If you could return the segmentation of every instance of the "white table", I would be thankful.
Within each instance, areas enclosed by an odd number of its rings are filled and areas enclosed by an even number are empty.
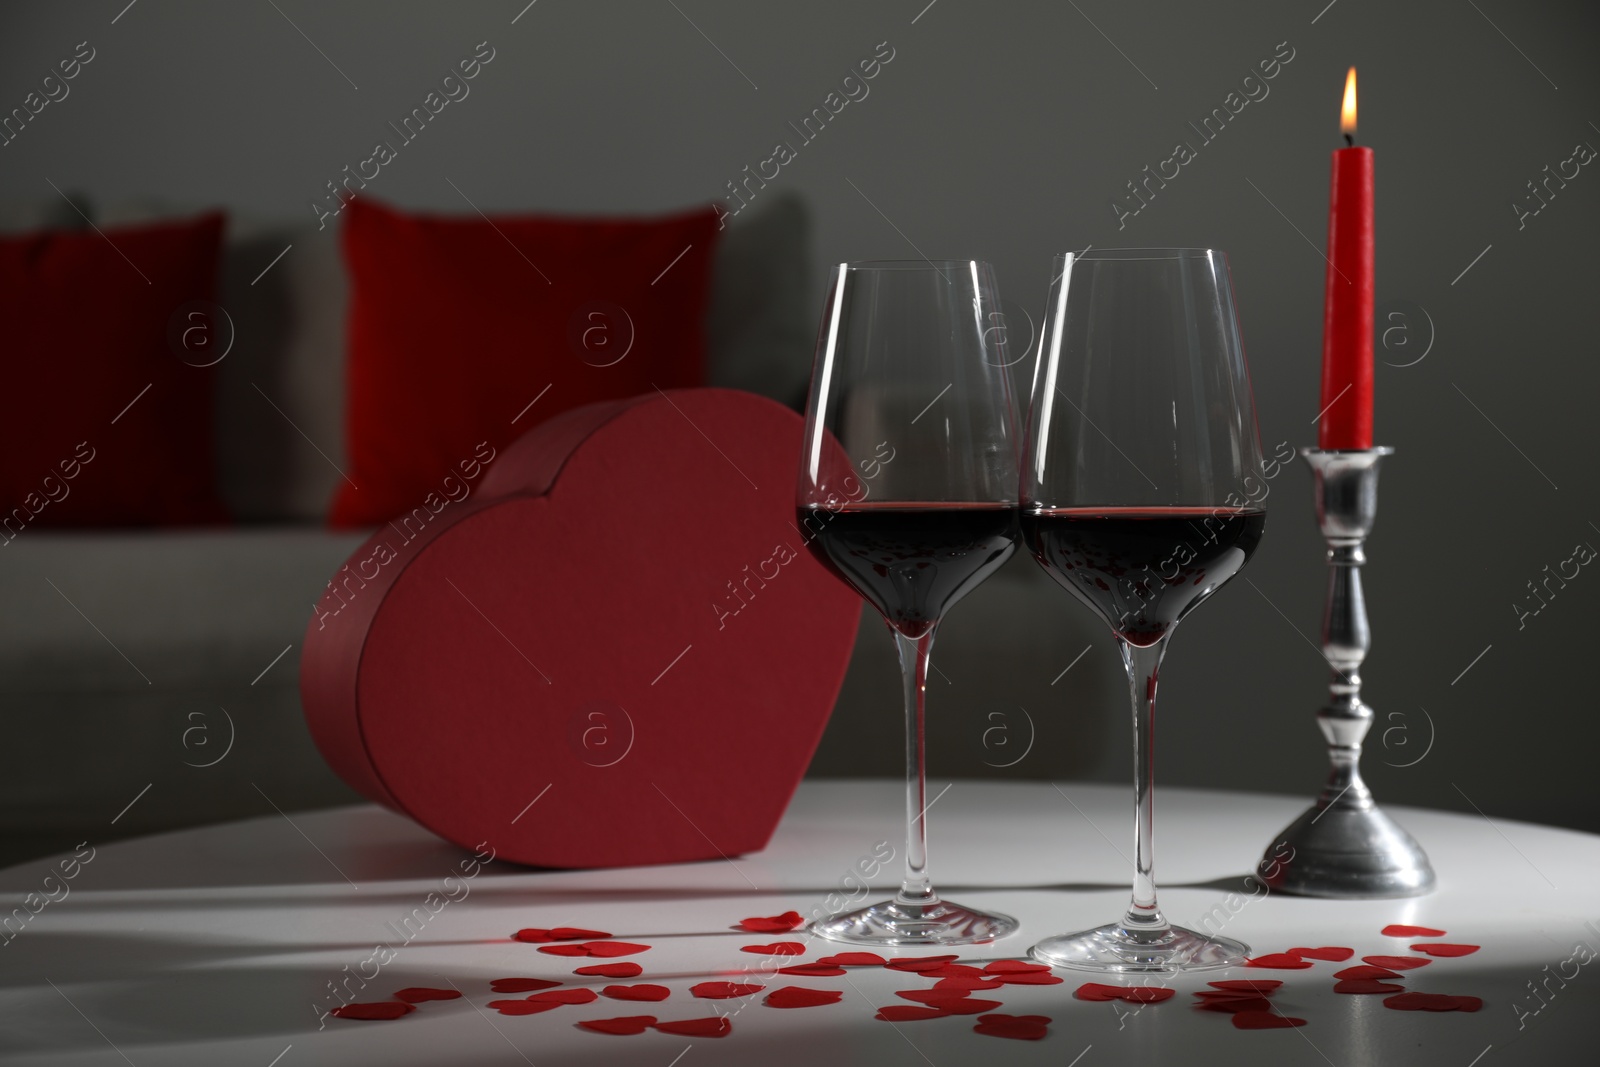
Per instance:
[[[782,983],[844,990],[841,1004],[791,1010],[689,997],[687,986],[761,962],[738,946],[787,939],[729,931],[739,918],[815,908],[878,840],[901,848],[895,783],[810,781],[801,790],[768,850],[736,861],[594,872],[532,872],[491,863],[469,882],[469,894],[441,908],[408,944],[393,929],[466,855],[375,806],[253,819],[99,847],[59,901],[45,906],[0,948],[0,1061],[10,1065],[405,1065],[644,1064],[653,1067],[1022,1064],[1408,1064],[1567,1064],[1600,1062],[1600,959],[1583,967],[1536,1013],[1520,1018],[1513,1006],[1538,1007],[1526,984],[1549,976],[1582,940],[1599,949],[1600,837],[1473,816],[1393,809],[1429,851],[1440,879],[1434,895],[1410,901],[1336,902],[1269,896],[1239,907],[1223,929],[1261,951],[1344,944],[1364,953],[1407,954],[1407,941],[1379,936],[1389,922],[1434,926],[1483,950],[1407,973],[1407,988],[1482,996],[1479,1014],[1391,1011],[1378,996],[1334,995],[1331,962],[1303,971],[1220,970],[1173,979],[1178,997],[1123,1018],[1126,1006],[1072,1000],[1072,989],[1096,976],[1062,970],[1063,986],[1010,986],[994,994],[1008,1013],[1052,1016],[1050,1036],[1036,1043],[977,1036],[969,1016],[888,1025],[871,1019],[876,1006],[901,1002],[891,991],[929,984],[882,968],[853,969],[848,978],[778,978]],[[1022,933],[964,954],[964,960],[1022,955],[1036,937],[1111,920],[1126,902],[1129,795],[1121,787],[957,782],[930,812],[934,880],[952,896],[1018,916]],[[1159,793],[1158,871],[1166,914],[1191,925],[1215,907],[1305,800],[1170,788]],[[506,938],[519,927],[587,926],[654,946],[634,959],[673,996],[658,1004],[606,1000],[515,1018],[487,1010],[489,979],[516,975],[570,979],[573,967],[598,961],[555,957]],[[347,965],[356,969],[380,941],[403,945],[360,1000],[376,1000],[403,986],[459,986],[466,999],[427,1004],[399,1021],[318,1023],[316,1004]],[[1302,1029],[1240,1032],[1225,1015],[1192,1010],[1189,992],[1221,977],[1281,978],[1278,1009],[1310,1020]],[[735,1010],[731,1036],[691,1039],[656,1032],[619,1038],[577,1030],[576,1020],[652,1013],[664,1019],[706,1016]],[[6,910],[42,888],[55,863],[43,860],[0,872]],[[894,868],[875,879],[882,891],[896,882]],[[840,949],[818,941],[804,959]]]

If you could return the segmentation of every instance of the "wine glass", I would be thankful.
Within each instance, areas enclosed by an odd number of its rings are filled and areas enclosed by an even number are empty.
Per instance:
[[[797,524],[812,555],[882,614],[899,648],[906,721],[906,864],[903,885],[894,898],[814,924],[813,930],[830,939],[878,945],[987,943],[1016,929],[1016,920],[941,900],[930,884],[926,863],[926,798],[924,768],[924,710],[926,673],[937,624],[948,609],[1000,567],[1016,550],[1019,428],[1006,351],[1005,330],[990,266],[976,261],[888,261],[839,264],[823,314],[808,406],[797,493]]]
[[[1153,716],[1159,666],[1175,624],[1242,568],[1260,541],[1265,517],[1261,457],[1251,390],[1224,253],[1205,249],[1100,249],[1058,256],[1034,377],[1021,494],[1023,540],[1050,576],[1110,625],[1127,671],[1133,708],[1136,858],[1131,903],[1119,922],[1044,940],[1032,948],[1034,958],[1056,965],[1117,972],[1175,971],[1229,966],[1245,959],[1247,945],[1171,925],[1158,908],[1153,862]]]

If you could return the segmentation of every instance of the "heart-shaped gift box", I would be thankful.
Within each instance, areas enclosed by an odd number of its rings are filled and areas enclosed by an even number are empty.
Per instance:
[[[302,644],[301,694],[311,731],[326,760],[355,789],[464,847],[488,843],[501,858],[547,867],[598,867],[711,859],[759,850],[768,841],[812,756],[844,678],[861,602],[811,558],[794,523],[794,481],[803,425],[796,413],[762,397],[729,390],[695,388],[576,408],[538,426],[486,463],[474,494],[454,503],[440,496],[374,533],[329,582]]]

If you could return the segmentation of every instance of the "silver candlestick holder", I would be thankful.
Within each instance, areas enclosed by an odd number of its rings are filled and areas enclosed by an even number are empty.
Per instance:
[[[1381,447],[1363,450],[1300,449],[1300,454],[1315,472],[1317,521],[1328,545],[1329,581],[1322,635],[1322,650],[1332,669],[1328,703],[1316,716],[1327,743],[1333,769],[1317,802],[1279,834],[1257,867],[1257,877],[1272,889],[1295,894],[1340,898],[1389,898],[1419,895],[1432,890],[1436,878],[1424,851],[1412,837],[1377,806],[1358,769],[1363,742],[1375,713],[1361,698],[1360,668],[1370,648],[1371,638],[1359,569],[1365,562],[1364,544],[1375,520],[1379,463],[1394,450]]]

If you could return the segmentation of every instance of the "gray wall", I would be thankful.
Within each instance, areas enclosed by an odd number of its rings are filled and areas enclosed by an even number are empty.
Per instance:
[[[446,177],[486,210],[653,211],[716,198],[745,165],[754,165],[884,40],[894,60],[775,180],[813,205],[819,261],[919,255],[990,258],[1017,306],[1039,307],[1052,253],[1085,245],[1211,245],[1230,252],[1266,445],[1310,443],[1316,413],[1327,170],[1344,67],[1361,67],[1362,141],[1377,149],[1379,310],[1407,313],[1412,344],[1390,350],[1378,372],[1378,439],[1399,449],[1387,471],[1368,579],[1377,645],[1365,676],[1381,720],[1366,767],[1380,798],[1422,804],[1600,828],[1600,801],[1590,783],[1599,731],[1589,671],[1599,577],[1586,569],[1521,629],[1512,605],[1582,540],[1600,546],[1595,469],[1581,449],[1600,381],[1594,358],[1600,171],[1589,165],[1521,228],[1512,205],[1528,181],[1600,136],[1597,12],[1591,4],[1353,0],[1231,4],[1133,3],[775,3],[540,0],[513,22],[526,0],[468,3],[167,2],[97,3],[8,5],[0,16],[0,104],[9,109],[84,38],[96,59],[0,158],[0,200],[52,198],[49,181],[102,203],[149,196],[308,219],[310,200],[485,38],[498,52],[465,101],[453,105],[370,186],[372,195],[415,208],[470,211]],[[1164,781],[1312,792],[1323,762],[1312,718],[1326,674],[1314,647],[1324,585],[1305,471],[1292,468],[1273,484],[1268,537],[1246,577],[1196,614],[1175,641],[1164,675],[1161,745]],[[1285,40],[1295,57],[1195,160],[1120,231],[1109,202],[1146,164],[1155,165]],[[834,768],[893,772],[896,723],[837,724],[824,750]],[[1066,701],[1119,691],[1109,638],[1098,634]],[[1102,698],[1107,750],[1095,773],[1120,776],[1123,710]],[[1052,774],[1051,747],[1073,743],[1060,729],[1009,774]],[[1048,680],[1082,647],[1086,626],[1063,636],[1059,657],[1027,667]],[[936,767],[964,769],[975,760],[936,751]],[[954,620],[943,646],[959,660],[963,635]]]

